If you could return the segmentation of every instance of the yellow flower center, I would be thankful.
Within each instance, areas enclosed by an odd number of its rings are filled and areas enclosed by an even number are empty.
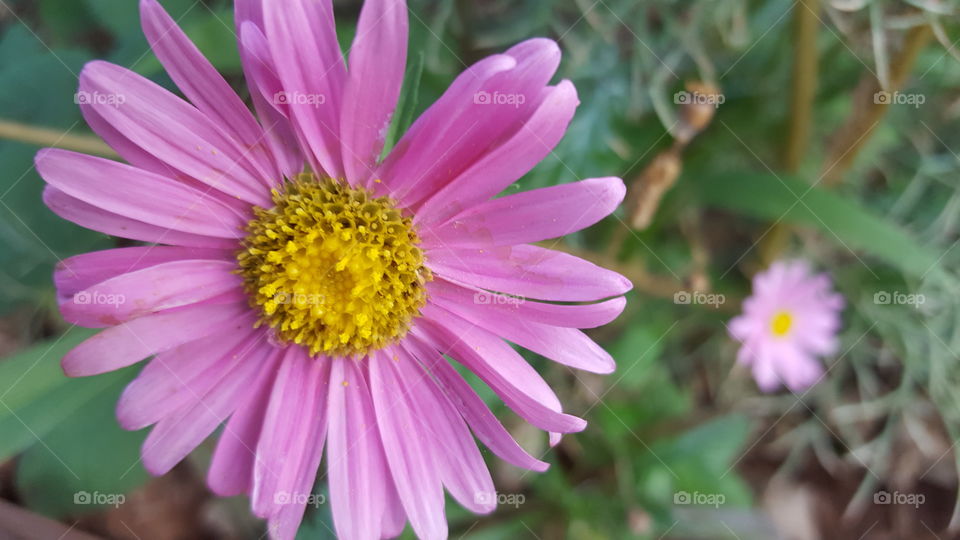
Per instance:
[[[272,191],[274,207],[270,209],[254,208],[255,218],[247,224],[247,232],[237,256],[244,285],[252,306],[260,310],[261,315],[257,325],[268,324],[280,341],[305,346],[312,355],[361,356],[401,338],[426,301],[425,283],[431,279],[411,219],[402,215],[391,198],[376,198],[364,188],[351,188],[334,180],[305,173],[286,183],[282,191]]]
[[[774,336],[781,337],[785,336],[791,328],[793,323],[793,317],[788,311],[778,311],[771,320],[771,330]]]

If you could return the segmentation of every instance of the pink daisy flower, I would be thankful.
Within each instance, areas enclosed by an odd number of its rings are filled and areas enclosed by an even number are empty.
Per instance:
[[[813,385],[824,373],[818,357],[835,354],[839,345],[837,334],[841,326],[840,313],[844,305],[844,298],[833,290],[828,274],[813,274],[808,264],[803,261],[775,262],[768,270],[756,274],[753,279],[753,294],[743,302],[743,314],[732,319],[729,325],[729,334],[742,344],[737,357],[738,362],[751,367],[755,380],[762,391],[771,392],[783,384],[792,391],[799,392]]]
[[[555,42],[535,38],[471,65],[414,124],[382,162],[380,156],[405,70],[408,22],[403,0],[369,0],[363,7],[347,64],[339,49],[330,0],[237,0],[236,21],[241,56],[256,117],[155,0],[141,1],[143,29],[155,53],[189,102],[125,68],[103,62],[88,63],[80,77],[81,107],[88,124],[130,164],[49,148],[37,153],[36,166],[48,185],[43,198],[55,213],[84,227],[149,244],[85,254],[65,260],[54,274],[63,316],[75,325],[106,328],[62,359],[68,376],[98,375],[153,357],[117,403],[118,420],[128,430],[154,426],[142,449],[143,464],[153,475],[166,473],[223,423],[207,482],[220,495],[250,494],[253,513],[268,520],[271,537],[294,537],[318,474],[328,481],[335,526],[342,539],[398,536],[407,521],[421,538],[445,538],[444,489],[471,512],[492,512],[496,490],[474,438],[510,464],[540,472],[548,467],[519,446],[446,357],[472,371],[528,422],[550,433],[550,441],[585,428],[584,420],[563,413],[557,396],[507,340],[569,367],[600,373],[614,370],[612,358],[578,329],[607,324],[623,310],[627,279],[576,257],[529,244],[580,230],[610,214],[625,196],[619,178],[597,178],[493,199],[546,156],[563,135],[579,101],[570,81],[549,85],[561,57]],[[504,105],[486,96],[523,96]]]

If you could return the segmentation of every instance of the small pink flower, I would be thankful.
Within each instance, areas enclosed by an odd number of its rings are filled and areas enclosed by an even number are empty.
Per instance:
[[[587,424],[563,411],[557,395],[507,340],[569,367],[605,374],[614,370],[614,360],[579,329],[603,325],[620,315],[631,283],[620,275],[573,256],[532,244],[586,228],[614,211],[626,192],[620,178],[597,178],[495,198],[547,156],[562,137],[579,102],[571,81],[550,84],[560,60],[560,48],[550,39],[531,39],[471,65],[409,129],[384,159],[380,158],[405,71],[408,25],[404,0],[366,0],[347,63],[340,52],[330,0],[236,0],[236,24],[241,58],[256,114],[251,111],[155,0],[141,0],[142,24],[149,43],[186,100],[125,68],[104,62],[89,63],[80,75],[79,103],[86,121],[127,163],[47,148],[37,154],[36,167],[47,184],[43,199],[55,213],[84,227],[148,244],[79,255],[61,262],[55,275],[62,314],[72,324],[105,329],[71,351],[62,361],[68,376],[91,376],[151,359],[121,396],[116,414],[125,429],[154,426],[142,449],[143,464],[153,475],[167,472],[224,423],[207,481],[220,496],[250,495],[253,513],[268,520],[271,538],[294,538],[318,476],[328,483],[334,524],[341,539],[377,539],[399,535],[408,521],[420,538],[446,538],[445,491],[471,512],[488,513],[496,507],[496,490],[474,436],[500,458],[519,467],[542,472],[548,465],[522,450],[448,358],[472,371],[521,417],[549,433],[551,443]]]
[[[767,271],[758,273],[753,279],[753,294],[743,302],[743,314],[730,321],[729,334],[742,344],[737,357],[738,362],[752,367],[754,377],[761,390],[768,392],[775,390],[782,384],[794,392],[802,391],[817,382],[824,371],[817,357],[834,354],[838,347],[837,334],[841,326],[840,313],[844,305],[843,297],[833,291],[830,277],[825,274],[813,275],[808,264],[803,261],[775,262]]]

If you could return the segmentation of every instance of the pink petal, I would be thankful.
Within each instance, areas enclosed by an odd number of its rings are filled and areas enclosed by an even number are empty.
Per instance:
[[[275,65],[271,56],[270,47],[261,27],[250,22],[246,22],[239,26],[240,47],[246,56],[247,60],[245,67],[248,73],[248,84],[259,91],[253,92],[264,98],[266,105],[285,119],[292,117],[288,100],[279,98],[283,95],[283,85],[277,74]],[[291,133],[296,140],[296,135],[291,124]]]
[[[520,132],[527,129],[523,126],[539,107],[546,94],[545,87],[559,63],[560,52],[556,44],[548,39],[535,39],[523,43],[500,55],[483,60],[464,72],[437,103],[425,112],[403,138],[388,158],[380,177],[405,205],[415,205],[436,192],[467,169],[496,152]],[[495,105],[490,103],[492,97],[499,95],[514,97],[514,105]],[[503,64],[503,59],[509,59],[509,64]]]
[[[492,55],[472,65],[459,75],[441,97],[417,119],[398,142],[377,171],[375,177],[384,183],[373,186],[380,187],[380,194],[388,194],[405,203],[416,202],[450,179],[446,173],[456,162],[452,155],[457,148],[475,143],[472,136],[477,123],[484,118],[467,114],[474,106],[474,97],[484,84],[498,73],[514,68],[517,63],[515,58],[505,55]]]
[[[143,30],[153,51],[177,86],[190,101],[205,115],[245,148],[245,154],[266,186],[270,186],[278,182],[280,177],[269,150],[263,142],[264,133],[244,103],[225,80],[203,55],[156,0],[141,0],[140,7]]]
[[[561,59],[561,52],[555,41],[545,38],[532,38],[517,44],[503,53],[517,59],[517,67],[511,74],[504,73],[498,77],[504,79],[510,78],[527,80],[529,86],[536,87],[546,85],[551,79],[559,66]]]
[[[489,309],[489,304],[477,303],[473,298],[456,301],[440,296],[430,296],[433,303],[494,334],[557,362],[577,369],[604,374],[612,373],[615,369],[615,363],[611,356],[582,332],[573,328],[561,328],[542,324],[519,317],[504,317],[501,310]]]
[[[84,102],[79,105],[83,116],[90,129],[100,137],[113,149],[120,155],[123,160],[139,168],[155,173],[173,177],[177,175],[176,170],[137,145],[118,131],[98,113],[90,103]]]
[[[622,295],[632,288],[630,281],[618,274],[571,255],[531,245],[474,250],[430,250],[427,263],[434,272],[445,278],[477,287],[529,298],[557,301],[589,301]]]
[[[546,97],[526,123],[509,139],[476,161],[471,167],[460,174],[432,196],[418,211],[417,223],[431,223],[444,220],[481,201],[489,199],[524,175],[549,154],[564,135],[579,102],[573,84],[565,80],[546,91]]]
[[[117,403],[117,418],[123,429],[138,430],[155,423],[179,409],[198,395],[202,395],[226,373],[226,368],[232,366],[227,354],[244,343],[249,347],[258,344],[250,338],[254,333],[252,329],[248,332],[224,332],[207,336],[160,353],[150,360],[137,377],[128,384]]]
[[[727,325],[728,333],[730,337],[737,341],[744,342],[753,331],[754,325],[751,319],[743,315],[732,318]]]
[[[221,372],[207,375],[215,382],[201,393],[194,394],[181,408],[158,423],[144,442],[141,454],[144,466],[152,475],[164,475],[199,445],[222,423],[232,414],[257,377],[267,358],[268,349],[242,345],[225,355],[219,365]]]
[[[559,400],[539,374],[515,351],[498,337],[465,321],[450,312],[429,304],[423,310],[424,318],[418,321],[416,329],[422,332],[420,336],[443,354],[447,354],[456,359],[479,377],[498,394],[508,406],[532,424],[544,430],[565,433],[581,431],[586,427],[586,422],[579,418],[562,413]]]
[[[467,285],[452,282],[435,275],[435,279],[426,285],[431,298],[446,298],[452,301],[482,306],[485,311],[496,317],[503,317],[509,320],[523,319],[543,324],[568,328],[594,328],[607,324],[615,319],[623,310],[626,304],[624,296],[597,303],[570,305],[543,303],[518,297],[494,293]]]
[[[226,136],[217,125],[195,108],[160,86],[129,70],[101,61],[87,63],[80,75],[80,90],[90,97],[91,105],[102,118],[127,139],[177,170],[213,188],[251,203],[266,207],[270,206],[269,191],[264,187],[244,149],[235,141]]]
[[[249,397],[230,418],[220,438],[213,455],[207,478],[208,485],[213,492],[221,496],[232,496],[250,493],[253,485],[253,474],[255,454],[270,396],[283,352],[266,343],[261,346],[270,348],[267,363]]]
[[[262,118],[269,119],[278,128],[275,139],[286,147],[294,149],[309,147],[309,142],[304,139],[302,132],[295,130],[290,122],[293,115],[289,102],[286,98],[287,94],[277,73],[275,64],[271,55],[270,46],[260,26],[250,21],[238,22],[240,48],[244,59],[244,66],[247,79],[252,88],[251,93],[260,100],[253,100],[262,104],[259,109]],[[293,165],[286,168],[286,177],[303,170],[303,158],[296,149],[296,155],[285,160]]]
[[[61,300],[71,299],[74,294],[91,286],[121,275],[164,263],[183,260],[209,260],[230,261],[235,260],[232,251],[164,246],[140,246],[105,250],[81,254],[62,260],[56,265],[54,273],[54,282]]]
[[[123,160],[138,168],[169,178],[203,192],[209,196],[241,213],[249,212],[249,204],[239,200],[218,190],[211,190],[209,186],[183,174],[136,144],[118,131],[96,111],[96,107],[88,102],[80,104],[81,111],[89,127],[120,155]]]
[[[238,0],[235,4],[236,33],[239,37],[238,46],[245,77],[250,90],[251,98],[266,135],[265,140],[277,162],[282,174],[288,178],[303,170],[303,158],[299,150],[300,144],[288,117],[278,109],[275,98],[277,92],[282,91],[263,31],[262,1],[258,0]],[[251,40],[258,40],[255,46],[260,49],[252,49]],[[264,92],[269,83],[273,85],[272,91]],[[268,83],[263,80],[265,77],[272,82]]]
[[[750,354],[753,356],[752,369],[754,377],[761,391],[766,392],[771,392],[782,386],[782,380],[780,375],[777,370],[775,359],[769,354],[769,347],[759,342],[750,344]]]
[[[346,74],[340,49],[337,41],[331,0],[291,0],[284,2],[264,2],[265,32],[277,74],[282,82],[293,126],[309,144],[315,169],[321,170],[331,177],[343,177],[343,168],[340,156],[339,130],[341,100]]]
[[[408,395],[422,428],[431,443],[428,447],[439,470],[442,481],[454,498],[464,507],[475,513],[489,513],[496,507],[495,490],[491,476],[471,434],[455,406],[417,362],[401,346],[394,349],[399,358],[393,362],[403,379],[408,381],[423,380],[423,384],[417,386],[418,390]],[[390,362],[385,356],[375,360]]]
[[[330,367],[329,359],[308,357],[302,348],[292,345],[283,359],[273,388],[256,451],[257,459],[254,468],[254,482],[251,501],[255,515],[269,519],[269,531],[272,538],[292,539],[302,518],[306,503],[310,495],[322,454],[327,428],[327,397]]]
[[[68,322],[88,327],[112,326],[140,316],[198,303],[232,291],[242,291],[242,279],[235,273],[236,262],[227,261],[192,260],[168,262],[112,278],[79,292],[60,305],[62,315]]]
[[[235,0],[234,4],[235,10],[235,16],[238,33],[239,35],[239,28],[242,23],[249,21],[259,27],[263,27],[263,0]]]
[[[35,161],[38,172],[46,182],[72,197],[112,213],[132,217],[149,224],[189,233],[224,238],[242,238],[245,234],[243,228],[251,216],[238,214],[209,195],[162,176],[114,161],[59,149],[43,149],[36,154]]]
[[[405,0],[368,0],[363,4],[354,41],[349,54],[349,69],[344,91],[340,123],[343,162],[347,180],[354,184],[364,184],[371,175],[383,146],[385,136],[400,93],[405,71],[408,35],[407,7]]]
[[[820,379],[824,371],[822,366],[818,360],[798,350],[784,348],[778,359],[779,370],[786,387],[795,393],[805,391]]]
[[[217,238],[173,230],[135,220],[121,215],[106,211],[70,196],[49,184],[43,191],[43,201],[56,215],[86,228],[110,235],[147,242],[172,244],[182,246],[233,250],[237,249],[237,243],[235,239]]]
[[[133,142],[118,131],[97,112],[95,107],[89,103],[80,103],[81,111],[89,127],[120,155],[123,160],[140,169],[164,176],[203,192],[209,196],[241,213],[249,211],[249,204],[217,190],[211,190],[209,186],[185,175],[176,170]]]
[[[736,359],[738,364],[746,366],[751,366],[757,359],[753,344],[748,341],[743,343],[741,347],[737,351]]]
[[[234,328],[237,332],[252,328],[255,317],[244,299],[230,304],[204,304],[145,316],[105,330],[83,342],[64,356],[62,366],[67,375],[73,377],[94,375],[111,371],[133,364],[147,357],[208,335]]]
[[[404,531],[407,521],[407,517],[398,493],[390,476],[384,476],[386,489],[385,508],[381,521],[381,538],[394,538],[400,535]]]
[[[331,384],[328,395],[328,419],[327,470],[329,481],[332,514],[338,537],[348,539],[376,539],[381,537],[382,516],[385,509],[385,485],[387,478],[385,459],[377,428],[377,420],[368,386],[359,362],[353,359],[333,358],[330,379]]]
[[[402,344],[406,349],[431,372],[448,397],[456,406],[480,441],[503,460],[518,467],[539,472],[547,470],[548,464],[532,457],[518,444],[473,389],[436,349],[412,336]]]
[[[447,537],[447,526],[444,514],[444,501],[443,490],[436,464],[430,459],[431,453],[427,447],[428,440],[423,430],[422,419],[418,419],[416,410],[411,406],[410,398],[413,393],[422,391],[423,380],[406,380],[398,372],[389,349],[385,349],[383,354],[379,354],[369,362],[370,386],[387,463],[404,509],[417,536],[423,539],[441,539]]]
[[[481,248],[526,243],[565,236],[594,224],[614,211],[623,199],[626,189],[621,178],[607,177],[560,185],[497,198],[477,205],[460,214],[439,227],[431,227],[425,231],[423,247]]]

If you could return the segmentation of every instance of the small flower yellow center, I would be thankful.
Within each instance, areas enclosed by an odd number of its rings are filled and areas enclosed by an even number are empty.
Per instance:
[[[793,317],[788,311],[778,311],[771,320],[771,330],[775,337],[784,337],[790,330],[793,323]]]
[[[280,341],[302,345],[313,355],[361,356],[401,338],[426,301],[425,283],[431,279],[411,219],[402,215],[391,198],[376,198],[364,188],[352,188],[333,180],[305,173],[286,183],[282,191],[274,190],[272,194],[274,205],[272,209],[254,208],[255,217],[247,226],[247,235],[237,256],[244,285],[252,306],[261,310],[259,324],[269,324]]]

